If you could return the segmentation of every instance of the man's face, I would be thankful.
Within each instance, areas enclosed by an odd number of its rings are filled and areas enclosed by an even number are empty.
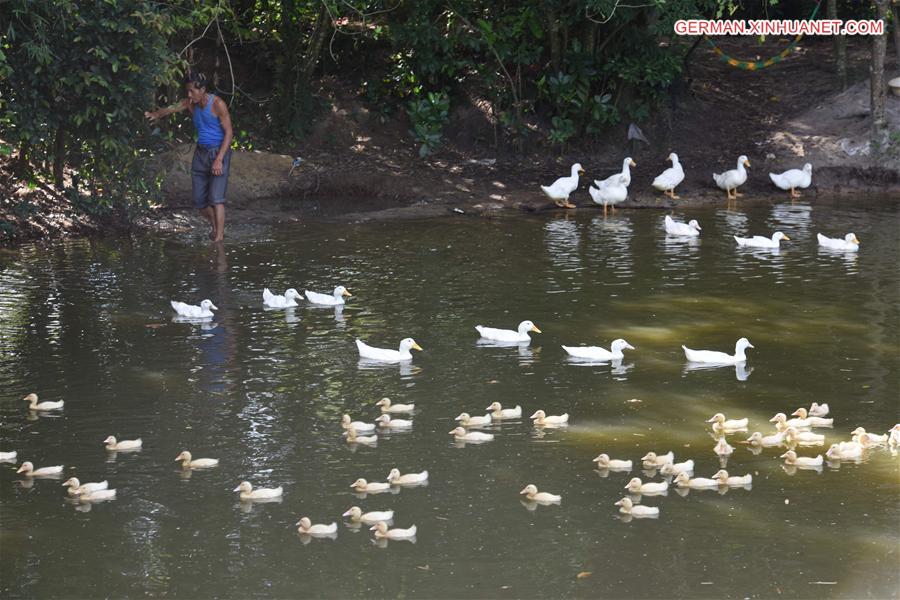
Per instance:
[[[202,99],[205,92],[204,88],[199,88],[194,85],[195,84],[190,82],[185,85],[186,92],[189,99],[193,104],[199,104]]]

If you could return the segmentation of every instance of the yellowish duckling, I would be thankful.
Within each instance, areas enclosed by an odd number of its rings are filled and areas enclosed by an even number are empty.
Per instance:
[[[640,478],[635,477],[631,479],[625,487],[626,490],[633,494],[644,494],[649,495],[663,493],[667,491],[668,487],[668,482],[651,482],[643,483]]]
[[[746,429],[749,421],[748,418],[726,420],[724,413],[717,413],[706,422],[713,423],[713,429],[717,431],[737,431]]]
[[[623,460],[611,459],[607,454],[603,453],[596,457],[593,462],[597,463],[598,468],[603,469],[630,471],[632,468],[632,460]]]
[[[823,459],[822,455],[818,455],[815,457],[805,457],[797,456],[796,452],[792,450],[787,451],[779,457],[786,459],[784,464],[797,466],[801,467],[805,466],[810,467],[817,467],[823,465]]]
[[[685,472],[684,472],[677,475],[674,480],[674,485],[680,488],[703,489],[707,489],[718,488],[719,484],[718,480],[700,477],[692,478]]]
[[[392,485],[418,485],[427,481],[428,477],[428,471],[426,470],[419,473],[415,473],[401,474],[398,468],[392,468],[386,480]]]
[[[652,518],[659,516],[659,509],[660,508],[634,504],[630,497],[624,497],[613,504],[620,507],[619,512],[623,514],[630,515],[637,518],[648,517]]]
[[[730,476],[726,470],[723,469],[718,471],[714,474],[713,479],[717,481],[719,485],[722,485],[732,487],[738,487],[747,486],[752,484],[752,475],[748,474],[741,476]]]
[[[769,421],[776,424],[776,428],[781,431],[787,427],[792,427],[799,430],[802,429],[808,429],[812,427],[808,420],[796,418],[792,419],[787,419],[787,416],[783,413],[778,413]]]
[[[415,406],[413,403],[405,404],[393,404],[389,398],[384,397],[375,404],[380,407],[382,413],[410,413],[414,411]]]
[[[694,469],[694,461],[691,459],[678,463],[666,463],[660,467],[660,474],[670,476],[676,476],[681,473],[685,473],[692,474]]]
[[[840,446],[842,444],[832,444],[826,452],[826,457],[830,460],[855,460],[861,458],[863,452],[863,448],[860,444]]]
[[[240,492],[240,498],[242,501],[261,500],[276,498],[281,497],[284,489],[280,486],[276,488],[262,488],[254,490],[252,484],[246,481],[244,481],[232,491],[236,492]]]
[[[665,454],[659,455],[651,451],[646,454],[641,460],[644,467],[649,469],[652,468],[660,467],[665,464],[674,462],[674,455],[672,450]]]
[[[310,519],[307,517],[303,517],[295,524],[298,528],[298,533],[305,535],[310,535],[314,536],[319,535],[331,535],[337,533],[337,523],[333,522],[327,525],[323,524],[312,524]]]
[[[467,442],[484,442],[494,440],[494,435],[487,433],[473,431],[468,433],[464,427],[457,427],[449,432],[450,435],[454,435],[455,440]]]
[[[748,439],[740,443],[749,444],[753,446],[772,447],[777,446],[783,443],[785,435],[783,431],[775,434],[765,436],[760,432],[754,432]]]
[[[487,414],[483,416],[470,416],[468,412],[464,412],[454,419],[459,422],[462,427],[471,427],[486,426],[491,424],[492,418],[490,414]]]
[[[819,404],[815,402],[812,402],[810,407],[808,410],[808,415],[811,416],[824,417],[828,415],[830,411],[828,403]]]
[[[362,433],[374,431],[376,427],[374,423],[368,423],[357,421],[353,421],[348,413],[342,416],[341,424],[343,429],[348,430],[353,427],[357,432]]]
[[[869,443],[872,444],[883,444],[888,442],[889,434],[881,434],[881,435],[868,432],[862,427],[858,427],[851,432],[852,439],[859,442],[858,438],[865,434]]]
[[[142,441],[140,438],[133,440],[127,440],[117,441],[116,437],[112,436],[108,436],[103,442],[105,444],[108,451],[120,451],[137,450],[142,448]]]
[[[495,401],[485,410],[492,411],[491,415],[493,419],[521,418],[522,414],[522,410],[521,406],[517,405],[513,408],[509,409],[504,409],[500,403]]]
[[[108,489],[108,481],[80,483],[79,479],[75,477],[71,477],[61,485],[68,488],[67,492],[69,496],[76,496],[85,493],[91,493],[96,491]]]
[[[789,446],[792,446],[796,444],[811,445],[820,445],[824,443],[825,436],[820,434],[816,434],[809,431],[799,431],[792,427],[788,427],[784,432],[784,443]]]
[[[59,475],[63,472],[64,466],[60,465],[55,466],[51,466],[35,469],[33,463],[29,461],[24,461],[17,471],[17,474],[22,474],[26,477],[54,477]]]
[[[378,426],[388,429],[408,429],[413,427],[413,420],[394,419],[386,413],[374,420],[380,425]]]
[[[350,487],[359,493],[375,493],[387,491],[391,487],[389,483],[375,482],[368,482],[363,478],[358,478]]]
[[[346,436],[346,440],[348,444],[362,443],[363,444],[376,444],[378,439],[377,433],[369,436],[359,436],[355,428],[351,427],[345,431],[343,435]]]
[[[811,427],[829,427],[833,426],[834,418],[826,418],[815,416],[810,416],[806,408],[800,407],[791,414],[795,416],[803,421],[807,421]]]
[[[557,503],[561,502],[561,497],[562,496],[544,492],[539,492],[536,486],[532,484],[528,484],[525,488],[520,491],[520,495],[524,494],[531,501],[544,504]]]
[[[38,402],[38,397],[36,393],[31,393],[23,398],[23,400],[29,402],[29,409],[33,411],[46,411],[62,409],[64,405],[64,401],[50,401]]]
[[[176,462],[181,462],[183,469],[202,469],[215,467],[219,465],[219,459],[203,458],[193,459],[190,451],[182,451],[175,459]]]
[[[0,452],[0,461],[15,461],[17,457],[17,451],[12,451],[8,452]]]
[[[373,531],[376,538],[399,539],[415,538],[417,531],[417,527],[414,525],[407,529],[401,529],[397,528],[393,529],[388,529],[387,523],[383,521],[379,521],[369,529]]]
[[[388,522],[393,520],[394,512],[393,510],[381,511],[373,511],[365,513],[357,506],[353,506],[341,516],[350,517],[351,521],[364,523],[370,525],[377,523],[379,521],[383,521]]]
[[[545,411],[541,410],[538,410],[530,417],[536,426],[557,425],[563,425],[568,423],[569,415],[565,413],[561,415],[546,415]]]

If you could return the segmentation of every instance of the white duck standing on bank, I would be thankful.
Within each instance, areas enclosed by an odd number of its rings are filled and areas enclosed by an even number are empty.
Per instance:
[[[794,450],[789,450],[779,457],[784,459],[785,464],[800,467],[820,467],[823,463],[823,459],[822,455],[818,455],[815,457],[804,457],[798,456]]]
[[[601,361],[621,360],[624,358],[623,349],[629,349],[633,350],[636,349],[623,339],[616,339],[611,344],[610,350],[595,346],[589,346],[575,347],[563,345],[562,348],[573,358]]]
[[[810,407],[808,410],[808,415],[813,416],[820,417],[824,417],[828,415],[830,411],[829,405],[827,403],[819,404],[815,402],[812,402]]]
[[[555,426],[564,425],[568,423],[569,417],[568,412],[561,415],[546,415],[545,411],[541,410],[537,410],[534,414],[529,417],[536,426]]]
[[[713,179],[719,188],[725,190],[729,200],[735,199],[743,195],[737,192],[737,188],[745,183],[747,179],[747,172],[745,168],[750,166],[749,160],[745,155],[741,155],[737,160],[737,165],[735,169],[728,170],[720,174],[713,172]]]
[[[854,252],[858,251],[860,242],[854,233],[847,233],[844,238],[829,238],[820,233],[817,233],[817,238],[819,246],[833,250],[847,251]]]
[[[520,491],[520,495],[525,495],[528,500],[539,503],[551,504],[561,502],[561,496],[545,492],[539,492],[537,487],[533,484],[529,484]]]
[[[346,304],[344,298],[352,297],[352,295],[344,286],[340,285],[335,287],[331,295],[305,290],[304,293],[307,299],[310,303],[327,306],[337,306]]]
[[[733,236],[736,242],[739,247],[767,248],[768,249],[780,249],[780,240],[791,240],[788,236],[781,232],[778,231],[772,234],[771,238],[767,238],[763,236],[754,236],[750,238],[744,238],[736,236]]]
[[[192,469],[190,470],[212,468],[219,465],[219,459],[205,458],[201,458],[193,459],[191,452],[187,451],[182,451],[174,460],[181,463],[183,469]]]
[[[268,288],[264,288],[263,293],[263,302],[266,307],[273,308],[290,308],[299,306],[296,300],[303,298],[296,289],[292,288],[286,290],[284,295],[277,295],[272,293]]]
[[[62,409],[64,405],[64,401],[50,401],[38,402],[38,397],[36,393],[31,393],[23,398],[23,400],[29,402],[29,410],[36,411],[48,411]]]
[[[315,536],[319,535],[326,536],[335,534],[337,531],[337,523],[333,522],[327,525],[323,524],[312,524],[311,520],[307,517],[303,517],[294,525],[298,527],[298,534]]]
[[[713,479],[717,481],[719,485],[731,487],[740,487],[752,485],[752,475],[748,474],[741,476],[730,476],[726,470],[722,469],[717,472],[713,475]]]
[[[192,319],[210,319],[214,317],[213,311],[218,309],[209,299],[203,299],[199,306],[186,304],[186,303],[172,300],[170,303],[174,311],[181,317]]]
[[[392,487],[389,483],[377,482],[369,482],[363,478],[358,478],[350,487],[359,493],[377,493],[387,491]]]
[[[456,421],[459,421],[461,426],[466,427],[482,427],[490,425],[492,422],[492,418],[490,414],[488,414],[481,416],[472,416],[465,412],[464,412],[455,418]]]
[[[542,333],[531,320],[525,320],[518,325],[517,330],[510,330],[487,327],[476,325],[475,328],[483,339],[504,342],[528,342],[532,339],[528,334],[529,332]]]
[[[121,451],[138,450],[142,448],[142,439],[126,440],[117,441],[116,437],[113,436],[109,436],[103,441],[108,451]]]
[[[630,168],[637,166],[631,157],[626,157],[623,161],[621,171],[610,176],[602,180],[594,180],[594,185],[599,188],[610,183],[614,182],[617,178],[621,176],[621,181],[626,187],[630,185],[631,181],[631,177]]]
[[[807,421],[810,427],[829,427],[833,426],[834,418],[827,418],[816,416],[810,416],[806,408],[800,407],[791,414],[803,421]]]
[[[729,365],[738,363],[742,363],[746,361],[745,348],[754,348],[747,338],[743,337],[736,342],[734,355],[730,355],[724,352],[701,350],[694,350],[682,345],[683,350],[688,361],[698,363]]]
[[[611,459],[607,454],[603,453],[596,457],[593,462],[597,463],[597,467],[601,469],[617,470],[622,471],[630,471],[632,468],[632,460],[625,460]]]
[[[405,485],[419,485],[425,483],[428,479],[428,471],[426,470],[419,473],[413,473],[401,474],[398,468],[392,468],[386,480],[392,485],[396,485],[400,486]]]
[[[76,496],[83,493],[91,493],[100,490],[108,489],[108,481],[96,482],[86,482],[82,484],[79,479],[75,477],[72,477],[62,484],[62,486],[68,488],[67,492],[69,496]]]
[[[375,419],[376,423],[381,427],[387,429],[408,429],[413,427],[413,420],[399,419],[393,419],[390,415],[385,413]]]
[[[559,207],[568,208],[575,208],[575,205],[569,202],[569,195],[577,189],[579,181],[579,176],[585,173],[580,163],[576,163],[571,166],[570,176],[559,178],[549,186],[541,186],[542,191]]]
[[[414,525],[406,529],[394,528],[396,529],[389,529],[387,523],[383,521],[379,521],[369,529],[373,531],[376,538],[399,539],[403,539],[414,538],[417,533],[417,527]]]
[[[807,162],[802,169],[791,169],[779,174],[773,173],[769,173],[769,177],[778,188],[790,192],[790,197],[795,199],[802,196],[796,189],[806,189],[811,185],[812,165]]]
[[[349,414],[343,414],[341,421],[341,425],[344,430],[355,429],[358,433],[362,433],[374,431],[377,426],[373,423],[369,423],[357,421],[352,421],[352,420]]]
[[[494,435],[487,433],[473,431],[469,432],[463,427],[456,427],[448,433],[454,436],[455,440],[463,442],[484,442],[494,440]]]
[[[415,407],[414,403],[404,404],[394,404],[389,398],[385,397],[378,401],[375,405],[380,407],[382,413],[388,413],[392,414],[399,413],[410,413],[414,411]]]
[[[280,498],[283,493],[283,488],[280,486],[276,488],[264,488],[254,489],[250,482],[244,481],[232,491],[240,493],[239,498],[243,501],[262,500]]]
[[[726,420],[724,413],[716,413],[713,417],[708,420],[707,423],[712,423],[712,426],[715,431],[719,432],[726,431],[724,432],[746,430],[749,421],[748,418]]]
[[[491,415],[493,419],[521,418],[522,414],[522,410],[521,406],[517,405],[513,408],[503,408],[501,403],[495,401],[488,407],[485,409],[491,411]]]
[[[357,506],[353,506],[341,515],[345,517],[350,517],[350,520],[356,522],[361,522],[370,525],[381,521],[389,522],[393,520],[394,512],[393,510],[381,511],[373,511],[365,513]]]
[[[405,338],[400,342],[398,350],[385,349],[369,346],[357,338],[356,343],[361,358],[384,362],[400,362],[412,360],[411,348],[420,351],[424,350],[411,338]]]
[[[62,474],[64,466],[60,465],[44,467],[35,469],[33,463],[29,461],[24,461],[16,472],[18,474],[22,474],[26,477],[55,477]]]
[[[594,203],[603,206],[605,216],[610,206],[615,210],[615,205],[626,200],[628,192],[627,181],[624,175],[618,174],[605,181],[597,188],[590,186],[588,190],[591,197]]]
[[[668,482],[651,482],[643,483],[640,478],[635,477],[631,479],[625,487],[626,490],[633,494],[649,495],[656,494],[660,494],[666,492],[668,488]]]
[[[670,216],[666,214],[664,221],[665,232],[669,235],[687,237],[696,237],[700,235],[701,228],[697,220],[693,219],[686,223],[676,221]]]
[[[667,159],[672,162],[672,167],[669,167],[654,179],[652,186],[656,189],[663,192],[673,199],[680,199],[675,195],[674,190],[684,179],[685,175],[682,166],[679,161],[677,154],[671,152]]]
[[[651,507],[633,503],[632,499],[628,497],[624,497],[613,504],[620,507],[619,512],[623,514],[638,518],[655,517],[659,516],[659,507]]]
[[[646,468],[656,468],[668,464],[674,463],[674,453],[671,451],[665,454],[658,454],[651,451],[646,454],[642,459],[642,465]]]

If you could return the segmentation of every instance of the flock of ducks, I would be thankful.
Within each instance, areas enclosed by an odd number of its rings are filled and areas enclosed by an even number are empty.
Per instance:
[[[594,180],[595,187],[589,186],[589,193],[594,203],[603,205],[605,215],[609,206],[613,207],[626,199],[631,181],[630,169],[637,166],[632,157],[626,157],[623,161],[622,170],[602,180]],[[580,163],[575,163],[571,167],[569,176],[560,177],[549,186],[540,186],[544,194],[562,208],[576,208],[569,200],[570,195],[579,187],[579,177],[585,173]],[[728,200],[734,200],[741,196],[736,190],[746,182],[748,177],[746,168],[751,165],[747,156],[742,155],[737,159],[736,168],[712,174],[713,180],[719,188],[725,191]],[[807,163],[800,169],[791,169],[779,174],[769,173],[770,179],[780,190],[789,191],[791,199],[801,197],[797,189],[806,189],[811,185],[812,165]],[[684,170],[676,153],[671,153],[666,159],[673,164],[655,178],[652,183],[653,187],[673,199],[679,199],[674,190],[685,178]]]

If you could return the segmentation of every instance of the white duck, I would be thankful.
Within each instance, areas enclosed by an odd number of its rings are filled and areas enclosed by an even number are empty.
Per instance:
[[[33,463],[29,461],[24,461],[16,472],[18,474],[22,474],[27,477],[51,477],[60,475],[65,467],[61,465],[51,466],[35,469]]]
[[[671,153],[666,160],[672,161],[672,167],[668,168],[655,178],[651,185],[657,190],[662,191],[672,199],[680,199],[674,194],[674,190],[684,179],[685,175],[682,167],[679,161],[677,154]]]
[[[626,187],[630,185],[631,181],[631,177],[630,168],[637,166],[631,157],[627,157],[623,160],[622,169],[619,173],[616,173],[602,180],[594,180],[594,183],[598,188],[608,184],[614,182],[616,178],[620,176],[623,178],[623,182]]]
[[[640,478],[635,477],[630,480],[624,489],[628,490],[631,494],[656,494],[666,492],[668,488],[668,482],[651,482],[643,483]]]
[[[102,502],[103,501],[115,499],[117,490],[113,489],[102,489],[89,492],[84,492],[78,495],[78,499],[80,503]]]
[[[108,451],[124,451],[142,449],[142,439],[128,440],[117,441],[116,437],[112,436],[108,436],[103,442],[105,444]]]
[[[787,451],[779,457],[785,459],[785,464],[803,467],[817,467],[823,465],[823,459],[822,455],[818,455],[815,457],[803,457],[797,456],[796,452],[792,450]]]
[[[743,337],[736,342],[734,356],[723,352],[703,350],[692,350],[682,345],[683,350],[688,361],[698,363],[720,364],[726,365],[746,362],[745,348],[754,348],[747,338]]]
[[[662,465],[674,463],[674,455],[672,450],[665,454],[659,455],[657,453],[650,451],[641,459],[644,467],[649,468],[661,467]]]
[[[536,426],[555,425],[563,425],[568,423],[569,415],[565,413],[561,415],[546,415],[545,411],[541,410],[537,410],[534,414],[530,416]]]
[[[477,427],[490,425],[492,421],[492,417],[488,414],[481,416],[472,416],[465,412],[464,412],[454,419],[459,422],[462,427]]]
[[[17,451],[12,451],[8,452],[0,452],[0,461],[14,461],[17,457]]]
[[[181,302],[172,300],[170,303],[174,311],[181,317],[196,319],[209,319],[214,316],[212,310],[219,310],[209,299],[203,299],[199,306],[191,305]]]
[[[384,413],[374,420],[378,423],[380,427],[388,429],[410,429],[413,425],[413,420],[397,419],[391,418],[389,414]]]
[[[333,522],[327,525],[323,524],[312,524],[311,520],[307,517],[303,517],[294,525],[298,527],[298,533],[305,535],[309,535],[313,536],[320,535],[331,535],[337,533],[337,524]]]
[[[610,350],[595,346],[572,347],[563,345],[562,348],[571,356],[575,358],[602,361],[621,360],[624,358],[623,349],[629,349],[633,350],[636,349],[623,339],[616,339],[611,344]]]
[[[835,250],[848,251],[854,252],[858,251],[860,242],[854,233],[847,233],[843,239],[837,238],[829,238],[820,233],[817,233],[817,238],[819,246]]]
[[[394,528],[396,529],[388,529],[387,523],[383,521],[379,521],[369,529],[373,531],[376,538],[398,539],[415,538],[417,531],[417,527],[414,525],[406,529]]]
[[[307,299],[310,303],[329,306],[345,305],[344,297],[352,297],[352,295],[344,286],[340,285],[335,287],[331,295],[305,290],[304,293]]]
[[[691,459],[678,463],[667,463],[660,466],[660,473],[663,475],[667,475],[676,476],[681,473],[686,473],[691,474],[694,469],[694,461]]]
[[[202,469],[215,467],[219,465],[219,459],[203,458],[193,459],[191,452],[187,451],[182,451],[174,460],[181,463],[183,469]]]
[[[630,497],[624,497],[613,504],[620,507],[619,512],[623,514],[630,515],[634,517],[655,517],[659,515],[659,508],[642,505],[635,505]]]
[[[885,436],[881,436],[876,434],[864,433],[859,434],[852,435],[852,440],[858,443],[863,449],[867,449],[880,446],[884,446]]]
[[[468,433],[464,427],[456,427],[448,433],[453,436],[457,441],[470,442],[482,442],[494,440],[494,434],[473,431]]]
[[[724,437],[719,439],[713,449],[716,454],[720,456],[730,456],[733,452],[733,447],[729,445]]]
[[[803,421],[807,421],[810,427],[831,427],[833,424],[834,418],[827,418],[816,416],[810,416],[806,408],[800,407],[791,414]]]
[[[852,438],[855,441],[864,434],[866,435],[869,442],[883,444],[888,442],[890,434],[875,434],[867,431],[862,427],[856,427],[851,433]]]
[[[533,322],[529,320],[525,320],[520,323],[516,331],[510,330],[487,327],[476,325],[475,328],[483,339],[505,342],[529,342],[531,339],[527,332],[541,333],[541,330],[535,326]]]
[[[352,420],[349,414],[343,414],[341,421],[341,425],[344,430],[355,429],[358,433],[362,433],[374,431],[377,426],[373,423],[369,423],[357,421],[352,421]]]
[[[863,450],[860,445],[843,447],[839,444],[832,444],[826,452],[826,455],[829,460],[852,460],[861,458]]]
[[[381,413],[410,413],[414,411],[415,407],[414,403],[404,404],[393,404],[389,398],[385,397],[378,401],[375,405],[381,408]]]
[[[718,187],[726,191],[728,200],[743,196],[737,192],[737,188],[745,183],[747,179],[747,173],[745,168],[750,166],[749,160],[745,155],[741,155],[737,160],[737,165],[735,169],[728,170],[720,174],[713,172],[713,178]],[[731,194],[733,189],[734,195]]]
[[[752,475],[748,474],[741,476],[731,476],[724,469],[718,471],[713,475],[713,479],[717,481],[719,485],[734,487],[738,487],[747,486],[752,484]]]
[[[513,408],[508,408],[504,409],[500,403],[495,401],[490,406],[485,409],[491,411],[491,415],[493,419],[521,418],[522,414],[522,410],[521,406],[517,405]]]
[[[593,459],[593,462],[597,463],[598,468],[603,469],[617,470],[630,471],[632,468],[632,460],[625,460],[611,459],[607,454],[603,453]]]
[[[769,447],[774,447],[782,444],[785,436],[784,432],[780,432],[775,434],[765,436],[760,432],[754,432],[744,443],[754,446]]]
[[[681,488],[703,489],[714,488],[718,488],[719,483],[716,479],[702,478],[703,477],[691,478],[686,471],[677,475],[674,480],[674,486]]]
[[[246,481],[244,481],[232,491],[237,492],[241,492],[239,496],[241,501],[260,500],[278,498],[282,496],[284,489],[280,486],[276,488],[262,488],[254,490],[252,484]]]
[[[392,485],[416,485],[424,483],[428,480],[428,471],[426,470],[419,473],[413,473],[401,474],[398,468],[392,468],[386,480]]]
[[[263,302],[266,307],[273,308],[289,308],[298,306],[297,300],[302,298],[297,290],[293,288],[287,289],[284,295],[277,295],[272,293],[268,288],[264,288],[263,293]]]
[[[398,350],[386,349],[372,347],[357,339],[356,342],[360,357],[383,362],[399,362],[412,360],[411,348],[422,352],[423,349],[411,338],[404,338],[400,343]]]
[[[377,443],[378,438],[377,434],[366,436],[358,435],[357,430],[350,426],[342,435],[346,436],[346,440],[348,444],[354,444],[358,443],[367,444],[373,444]]]
[[[569,195],[577,189],[579,181],[579,176],[584,174],[584,170],[579,163],[574,163],[571,168],[569,177],[560,177],[549,186],[541,186],[542,191],[558,206],[565,208],[575,208],[575,205],[569,202]]]
[[[828,415],[830,411],[828,403],[819,404],[815,402],[813,402],[808,410],[808,414],[811,416],[824,417]]]
[[[388,522],[393,520],[394,512],[393,510],[381,511],[373,511],[365,513],[357,506],[353,506],[341,515],[345,517],[350,517],[351,521],[364,523],[370,525],[380,521]]]
[[[389,490],[391,486],[389,483],[377,482],[367,482],[367,480],[363,478],[358,478],[350,487],[359,493],[376,493]]]
[[[900,445],[900,424],[896,424],[888,431],[889,438],[888,443],[893,447]]]
[[[707,423],[713,423],[713,429],[716,431],[737,431],[746,429],[749,421],[748,418],[726,420],[724,413],[716,413],[713,417],[708,420]]]
[[[697,220],[693,219],[686,223],[676,221],[670,216],[666,214],[664,221],[665,230],[668,235],[677,236],[696,237],[700,235],[701,228]]]
[[[520,491],[520,495],[525,495],[528,500],[540,503],[557,503],[561,501],[561,496],[545,492],[539,492],[537,488],[534,484],[528,484],[525,488]]]
[[[771,239],[763,236],[754,236],[751,238],[744,238],[736,236],[733,236],[738,246],[743,247],[754,247],[759,248],[780,249],[780,240],[790,240],[790,238],[778,230],[771,237]]]
[[[29,402],[29,409],[33,411],[46,411],[62,409],[64,405],[64,401],[50,401],[38,402],[38,397],[36,393],[31,393],[23,398],[23,400]]]
[[[82,484],[79,479],[75,477],[71,477],[61,485],[68,488],[67,493],[71,496],[76,496],[83,493],[91,493],[100,490],[104,490],[108,489],[108,481],[96,482],[87,482]]]
[[[800,192],[796,192],[796,188],[804,189],[809,187],[811,183],[812,165],[806,162],[802,169],[791,169],[779,174],[773,173],[769,173],[769,177],[776,186],[781,189],[787,191],[789,190],[791,198],[796,198],[801,196]]]
[[[788,419],[784,413],[777,413],[768,421],[775,423],[776,427],[780,431],[784,431],[788,428],[801,429],[809,429],[811,426],[811,422],[807,419],[802,419],[798,418]]]
[[[612,177],[597,188],[590,186],[588,190],[591,197],[594,203],[603,206],[604,212],[605,216],[610,205],[615,211],[615,205],[627,199],[628,189],[626,181],[628,181],[624,175],[618,174]]]

